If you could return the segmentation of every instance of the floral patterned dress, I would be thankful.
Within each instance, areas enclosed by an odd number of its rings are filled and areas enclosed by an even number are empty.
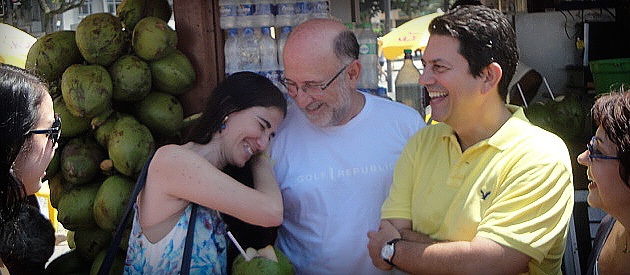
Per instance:
[[[139,222],[137,204],[133,206],[135,210],[132,228],[129,239],[129,243],[124,270],[124,274],[179,274],[181,267],[186,237],[192,205],[188,206],[177,223],[167,235],[156,243],[151,243],[142,232]],[[206,208],[202,206],[198,206],[190,269],[190,274],[227,274],[227,255],[226,226],[217,211]]]

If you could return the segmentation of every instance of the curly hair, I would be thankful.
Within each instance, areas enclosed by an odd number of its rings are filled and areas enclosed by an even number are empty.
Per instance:
[[[602,127],[606,135],[615,145],[617,149],[617,155],[620,163],[619,174],[629,188],[630,187],[629,178],[630,174],[628,172],[630,168],[630,91],[621,87],[619,91],[615,91],[599,96],[591,110],[591,114],[596,125]]]
[[[10,274],[42,274],[46,263],[53,253],[55,245],[55,236],[54,229],[50,221],[40,214],[39,210],[24,203],[15,206],[15,214],[4,223],[0,225],[0,256],[9,270]]]

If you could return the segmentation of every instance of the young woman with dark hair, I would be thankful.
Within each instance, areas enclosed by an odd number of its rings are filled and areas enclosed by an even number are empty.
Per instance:
[[[0,64],[0,258],[5,259],[9,272],[13,270],[22,274],[28,270],[43,270],[44,264],[51,255],[54,247],[54,230],[49,222],[40,223],[36,228],[23,228],[35,222],[28,217],[32,217],[32,210],[25,206],[27,196],[35,193],[41,188],[41,180],[56,149],[61,127],[59,118],[54,114],[52,99],[48,93],[48,88],[39,78],[22,69],[10,65]],[[36,210],[36,219],[45,220]],[[35,251],[35,245],[40,250]]]
[[[182,145],[166,145],[157,150],[148,167],[145,187],[138,196],[125,266],[125,274],[164,274],[181,269],[185,240],[193,204],[199,205],[194,230],[190,273],[200,272],[206,274],[225,274],[227,269],[226,251],[227,247],[226,227],[218,212],[231,215],[249,223],[266,227],[279,225],[282,221],[283,208],[281,195],[273,173],[270,160],[264,154],[286,112],[287,104],[281,92],[266,78],[251,72],[240,72],[227,77],[213,92],[200,119],[192,130],[188,142]],[[249,188],[228,175],[222,170],[228,165],[243,167],[248,161],[251,167],[255,188]]]

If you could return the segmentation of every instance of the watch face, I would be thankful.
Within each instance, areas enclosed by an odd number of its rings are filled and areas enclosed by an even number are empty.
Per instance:
[[[392,244],[387,244],[382,248],[381,252],[381,256],[383,259],[390,260],[393,255],[394,251],[394,245]]]

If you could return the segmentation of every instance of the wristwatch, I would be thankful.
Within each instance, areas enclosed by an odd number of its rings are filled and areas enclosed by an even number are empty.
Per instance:
[[[392,261],[395,254],[395,245],[399,240],[400,242],[401,238],[397,238],[388,242],[382,247],[381,252],[381,256],[384,261],[393,266],[395,266]]]

